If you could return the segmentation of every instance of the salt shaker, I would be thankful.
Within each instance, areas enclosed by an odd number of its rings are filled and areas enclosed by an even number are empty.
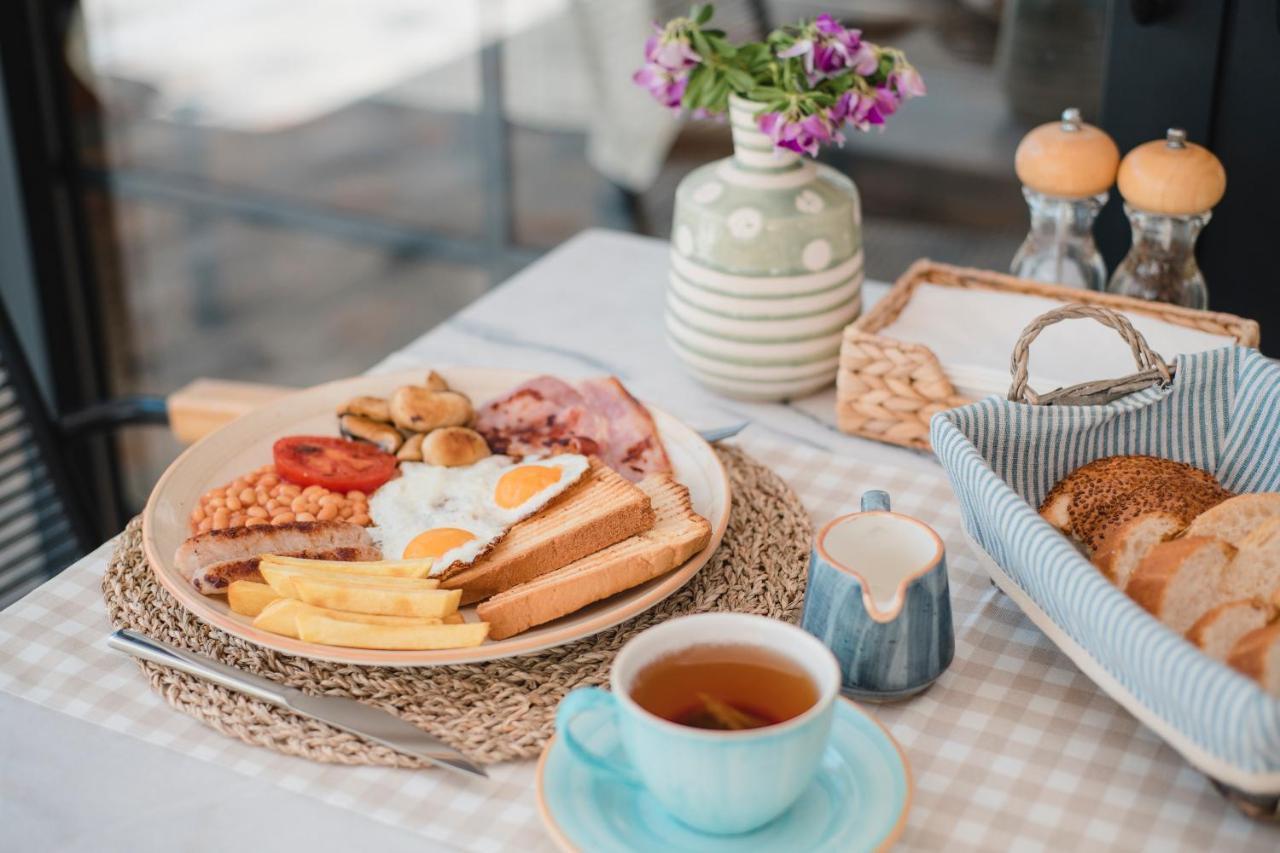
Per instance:
[[[1118,186],[1132,230],[1132,248],[1116,270],[1106,289],[1113,293],[1196,308],[1208,307],[1207,286],[1194,256],[1195,241],[1225,191],[1226,177],[1221,161],[1204,147],[1187,141],[1185,130],[1170,128],[1165,139],[1148,142],[1130,151],[1119,166]]]
[[[1070,108],[1063,111],[1061,120],[1036,127],[1021,140],[1015,155],[1015,169],[1031,212],[1031,228],[1013,260],[1010,271],[1019,277],[1100,291],[1106,283],[1106,268],[1093,240],[1092,227],[1096,216],[1106,202],[1120,160],[1118,148],[1110,136],[1097,127],[1084,123],[1078,109]]]

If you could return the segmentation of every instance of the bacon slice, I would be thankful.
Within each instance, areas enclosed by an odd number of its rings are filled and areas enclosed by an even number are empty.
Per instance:
[[[599,456],[612,468],[632,481],[638,481],[648,474],[669,472],[671,467],[650,413],[613,376],[583,381],[578,389],[555,377],[541,376],[529,381],[487,404],[479,411],[476,427],[494,452],[520,456],[552,452],[572,452]]]
[[[584,397],[569,384],[550,376],[540,376],[525,383],[485,405],[477,414],[476,429],[485,439],[493,452],[519,456],[553,452],[566,452],[598,456],[609,428],[588,405]]]
[[[602,459],[614,469],[636,483],[649,474],[671,472],[671,464],[660,439],[653,418],[646,408],[633,397],[616,377],[603,377],[582,381],[580,388],[589,405],[603,418],[608,427],[607,445],[602,449]]]

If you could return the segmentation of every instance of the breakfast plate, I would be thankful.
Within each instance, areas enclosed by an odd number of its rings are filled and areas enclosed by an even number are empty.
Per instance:
[[[158,581],[185,607],[204,622],[254,644],[288,654],[321,660],[367,665],[424,666],[479,662],[535,652],[593,635],[648,610],[682,587],[710,558],[721,541],[728,522],[731,496],[727,474],[711,446],[689,427],[657,407],[647,405],[670,459],[675,478],[689,489],[693,508],[711,524],[711,537],[706,547],[672,572],[516,636],[471,647],[425,651],[400,651],[347,648],[301,641],[255,628],[250,618],[231,611],[224,596],[204,596],[176,569],[174,552],[190,534],[188,518],[206,492],[270,461],[275,439],[301,434],[336,435],[334,410],[345,401],[357,395],[388,395],[400,386],[422,381],[424,369],[334,381],[286,396],[240,418],[196,443],[174,461],[156,484],[143,511],[143,547]],[[482,403],[533,377],[526,372],[481,368],[440,369],[449,386]],[[474,607],[461,608],[468,621],[475,621]]]
[[[670,851],[780,853],[798,851],[860,851],[888,849],[903,832],[912,800],[913,780],[907,759],[893,736],[856,704],[842,697],[837,702],[830,742],[814,780],[789,811],[765,826],[746,834],[718,836],[695,831],[670,816],[645,789],[593,768],[576,758],[557,736],[544,749],[537,770],[537,797],[542,820],[560,849],[567,851],[592,850]],[[618,734],[607,724],[595,734],[605,745]]]

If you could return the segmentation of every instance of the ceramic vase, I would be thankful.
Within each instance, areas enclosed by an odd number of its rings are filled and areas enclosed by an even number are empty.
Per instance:
[[[669,343],[690,374],[705,386],[733,398],[770,401],[794,398],[825,388],[835,381],[842,330],[860,314],[863,267],[860,200],[853,182],[830,167],[774,147],[753,119],[761,105],[737,97],[731,99],[729,115],[734,144],[734,156],[697,168],[681,182],[676,195],[665,322]]]

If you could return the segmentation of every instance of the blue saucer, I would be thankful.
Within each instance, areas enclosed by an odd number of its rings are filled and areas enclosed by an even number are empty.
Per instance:
[[[889,733],[851,701],[838,700],[830,742],[815,780],[792,808],[771,823],[751,833],[731,836],[708,835],[692,829],[670,817],[647,792],[578,762],[559,738],[553,738],[542,754],[537,773],[537,789],[540,813],[552,837],[564,850],[599,851],[736,851],[800,853],[804,851],[862,851],[887,847],[902,833],[911,801],[913,784],[905,756]],[[604,726],[590,738],[616,738],[610,726]]]

